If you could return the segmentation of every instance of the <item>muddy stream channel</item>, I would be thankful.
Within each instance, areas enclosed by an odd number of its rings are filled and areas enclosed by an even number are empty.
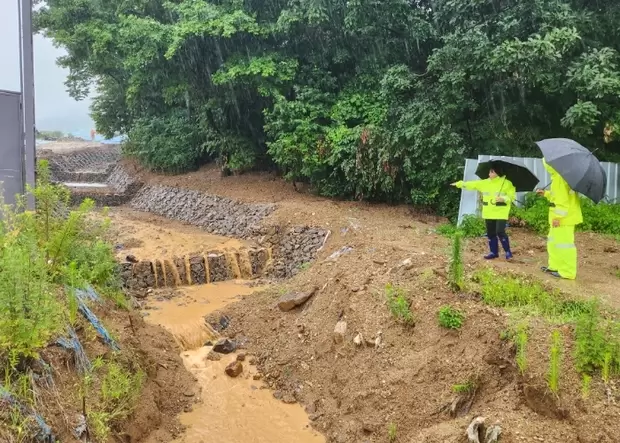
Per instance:
[[[204,345],[217,340],[211,329],[206,326],[204,317],[243,296],[248,296],[260,289],[243,280],[232,280],[223,282],[177,287],[172,297],[160,296],[155,292],[148,297],[143,313],[146,321],[163,327],[172,333],[182,350],[181,356],[186,367],[196,378],[198,386],[197,402],[191,411],[180,415],[180,422],[187,427],[186,432],[174,442],[181,443],[208,443],[212,441],[225,441],[229,443],[325,443],[325,438],[310,428],[308,417],[300,404],[286,404],[274,398],[271,391],[259,380],[253,380],[257,369],[245,359],[242,373],[234,379],[225,374],[225,367],[237,358],[237,353],[222,355],[218,362],[206,358],[213,347]],[[243,241],[212,235],[195,228],[165,219],[124,210],[112,212],[111,217],[120,243],[123,247],[118,256],[134,255],[138,259],[162,259],[173,256],[181,256],[193,252],[217,249],[222,251],[243,246]]]

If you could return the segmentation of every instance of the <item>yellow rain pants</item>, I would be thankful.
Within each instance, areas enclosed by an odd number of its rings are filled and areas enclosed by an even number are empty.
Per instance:
[[[577,251],[574,239],[575,226],[572,225],[556,227],[551,226],[547,242],[548,262],[548,268],[558,272],[562,278],[574,280],[577,274]]]

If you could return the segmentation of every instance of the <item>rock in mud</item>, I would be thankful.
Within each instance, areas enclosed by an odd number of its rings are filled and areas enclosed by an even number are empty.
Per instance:
[[[497,443],[502,432],[502,430],[499,424],[494,424],[486,430],[485,439],[485,443]]]
[[[206,360],[213,361],[217,361],[221,360],[221,355],[215,352],[211,351],[207,354],[206,359]]]
[[[467,429],[467,437],[469,443],[482,443],[480,439],[480,434],[485,421],[485,417],[478,417],[474,418],[470,424]]]
[[[237,361],[232,361],[225,369],[225,373],[229,376],[233,378],[234,378],[240,375],[243,371],[243,366],[241,362]]]
[[[237,348],[236,342],[226,338],[220,340],[214,345],[213,350],[214,352],[222,354],[229,354],[235,351]]]
[[[358,346],[360,346],[364,343],[364,339],[360,332],[358,333],[353,340],[354,344]]]
[[[314,287],[311,291],[298,293],[292,293],[286,294],[281,297],[278,302],[278,306],[283,312],[287,312],[293,309],[298,306],[302,305],[314,295],[318,289],[318,287]]]
[[[236,358],[238,362],[239,361],[241,362],[245,361],[246,356],[245,353],[242,352],[238,354]]]
[[[347,326],[347,325],[346,321],[342,320],[341,320],[336,323],[334,330],[333,338],[335,343],[339,344],[343,342],[345,337]]]

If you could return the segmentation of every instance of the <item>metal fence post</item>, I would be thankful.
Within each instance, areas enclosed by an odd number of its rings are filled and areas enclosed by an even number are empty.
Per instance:
[[[22,94],[22,102],[24,133],[24,140],[23,151],[25,183],[34,188],[35,182],[36,154],[35,125],[35,98],[34,75],[33,46],[32,15],[32,0],[17,0],[20,7],[20,58]],[[34,209],[34,199],[31,194],[28,198],[28,209]]]

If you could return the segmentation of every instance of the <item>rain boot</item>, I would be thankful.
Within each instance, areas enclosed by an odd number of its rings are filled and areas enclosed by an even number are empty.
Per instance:
[[[509,260],[513,258],[513,255],[511,251],[509,237],[505,235],[499,238],[506,255],[506,259]]]
[[[490,253],[483,257],[487,260],[495,259],[499,257],[498,250],[499,245],[498,244],[498,239],[497,237],[493,237],[488,240],[489,245]]]

